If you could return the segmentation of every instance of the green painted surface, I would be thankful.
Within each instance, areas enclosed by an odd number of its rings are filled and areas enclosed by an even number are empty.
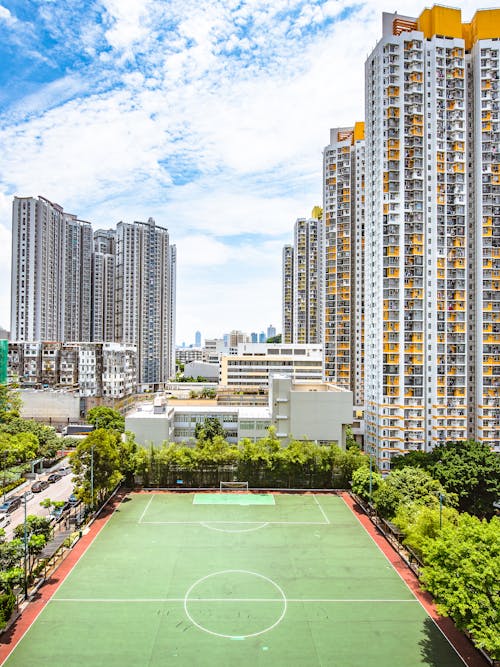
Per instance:
[[[0,339],[0,384],[6,384],[8,377],[8,339]]]
[[[458,667],[461,662],[415,598],[340,498],[321,496],[276,496],[276,506],[194,506],[193,495],[132,495],[119,508],[10,657],[7,667],[105,665],[111,667],[176,665],[189,666],[254,665],[314,667],[377,667],[426,665],[436,667]]]
[[[235,493],[198,493],[194,495],[193,504],[204,505],[275,505],[275,500],[272,494]]]

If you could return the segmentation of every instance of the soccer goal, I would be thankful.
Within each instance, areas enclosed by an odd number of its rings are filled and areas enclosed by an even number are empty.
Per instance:
[[[220,492],[237,491],[248,491],[249,489],[248,485],[248,481],[220,481]]]

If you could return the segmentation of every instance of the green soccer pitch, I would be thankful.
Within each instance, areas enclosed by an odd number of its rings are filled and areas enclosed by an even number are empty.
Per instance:
[[[4,664],[10,667],[53,666],[122,667],[259,665],[313,667],[411,667],[417,665],[456,667],[464,664],[340,496],[308,495],[174,494],[129,494],[78,562]]]

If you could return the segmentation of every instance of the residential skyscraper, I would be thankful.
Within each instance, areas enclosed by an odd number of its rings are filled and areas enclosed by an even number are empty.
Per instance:
[[[116,230],[97,230],[93,238],[91,224],[63,211],[62,207],[44,198],[14,198],[13,206],[12,246],[11,319],[12,341],[45,342],[116,342],[136,346],[138,358],[137,369],[140,384],[160,385],[168,380],[175,368],[176,247],[169,244],[168,230],[156,225],[151,217],[147,222],[119,223]]]
[[[383,14],[383,36],[366,62],[366,213],[365,352],[366,446],[377,458],[382,471],[390,468],[390,457],[415,449],[426,450],[439,443],[471,437],[500,449],[499,395],[500,329],[500,181],[498,108],[500,10],[478,11],[470,24],[462,24],[460,10],[436,6],[415,18],[392,14]]]
[[[282,256],[282,343],[292,343],[293,335],[293,271],[294,253],[293,246],[288,244],[283,247]]]
[[[320,278],[321,209],[316,206],[313,212],[317,217],[297,219],[294,228],[294,246],[284,245],[282,259],[282,330],[283,342],[300,343],[319,343],[321,335],[320,312],[321,308]]]
[[[91,298],[92,230],[89,222],[78,220],[75,215],[64,214],[64,281],[63,286],[64,296],[62,317],[63,321],[62,339],[68,341],[91,341]]]
[[[11,340],[90,340],[91,298],[91,271],[92,233],[89,223],[78,220],[76,216],[64,212],[62,207],[42,197],[15,197],[13,204],[12,234],[11,305]]]
[[[196,331],[195,334],[195,347],[201,347],[201,333],[200,331]]]
[[[116,282],[115,313],[115,341],[136,345],[138,354],[138,371],[140,384],[157,384],[166,382],[175,369],[172,363],[174,355],[174,315],[171,309],[175,303],[175,252],[169,245],[169,235],[167,229],[156,225],[153,219],[149,217],[148,222],[118,223],[116,233]]]
[[[108,229],[106,230],[97,230],[94,234],[94,251],[92,255],[92,298],[93,302],[92,313],[92,341],[109,342],[114,341],[115,331],[115,238],[116,234],[115,230]]]
[[[323,212],[322,273],[324,296],[323,321],[324,363],[324,380],[352,391],[355,405],[364,404],[364,273],[365,159],[364,123],[358,122],[354,126],[330,129],[330,144],[324,149],[323,166]]]

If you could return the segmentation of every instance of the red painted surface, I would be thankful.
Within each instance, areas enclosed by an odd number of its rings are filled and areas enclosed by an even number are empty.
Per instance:
[[[33,623],[82,555],[88,548],[98,534],[110,519],[114,511],[121,501],[125,494],[118,493],[104,508],[98,518],[94,520],[88,531],[78,542],[39,590],[10,628],[0,636],[0,665],[4,662]]]
[[[450,618],[439,616],[430,594],[421,589],[417,577],[387,540],[377,530],[369,518],[358,506],[348,493],[341,493],[342,497],[346,503],[404,581],[451,644],[462,658],[465,663],[471,667],[484,667],[489,664],[481,654],[476,650],[468,639],[455,626]]]

